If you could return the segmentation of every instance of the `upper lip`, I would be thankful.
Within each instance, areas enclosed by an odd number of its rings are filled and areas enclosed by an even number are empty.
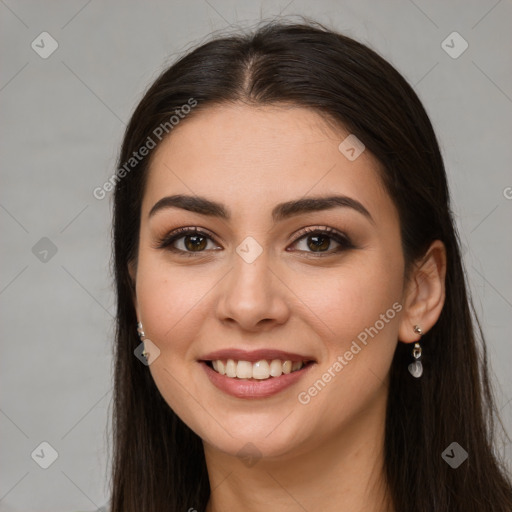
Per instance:
[[[293,362],[296,361],[316,361],[313,357],[306,355],[302,355],[295,353],[272,349],[262,349],[251,351],[232,348],[234,349],[224,349],[215,351],[207,354],[201,357],[200,360],[205,361],[225,360],[229,359],[256,362],[262,360],[269,360],[278,359],[284,361],[289,360]]]

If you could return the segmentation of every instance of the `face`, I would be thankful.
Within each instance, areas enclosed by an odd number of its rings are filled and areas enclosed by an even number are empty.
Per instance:
[[[133,275],[136,286],[135,306],[147,338],[161,351],[148,368],[168,406],[212,449],[233,455],[251,442],[264,457],[284,457],[314,448],[349,431],[367,413],[382,408],[386,398],[388,373],[397,341],[404,289],[404,268],[398,214],[379,177],[377,161],[365,150],[353,161],[337,147],[350,133],[329,126],[318,112],[298,107],[254,107],[234,105],[208,108],[183,122],[154,152],[142,206],[138,263]],[[217,203],[217,208],[194,204],[198,198]],[[191,198],[180,203],[165,198],[179,195]],[[220,375],[229,368],[243,378]],[[310,201],[337,196],[337,200],[325,203]],[[290,367],[286,360],[305,362],[301,370],[298,362]],[[209,360],[222,360],[211,369]]]

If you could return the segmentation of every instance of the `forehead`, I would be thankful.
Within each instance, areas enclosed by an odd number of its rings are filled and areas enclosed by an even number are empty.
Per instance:
[[[391,201],[383,186],[379,173],[379,163],[367,150],[354,160],[349,160],[338,146],[351,134],[341,126],[336,126],[315,110],[287,105],[256,107],[240,104],[231,104],[207,108],[182,121],[156,149],[152,157],[143,205],[143,215],[160,199],[167,195],[182,194],[207,196],[241,211],[256,210],[290,199],[297,199],[305,196],[337,193],[352,196],[374,210],[394,209]]]

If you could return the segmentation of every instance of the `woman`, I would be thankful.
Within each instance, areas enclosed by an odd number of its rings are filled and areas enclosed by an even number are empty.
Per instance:
[[[484,345],[480,363],[477,344],[482,332],[472,325],[472,311],[450,204],[444,165],[430,121],[415,92],[391,65],[364,45],[316,24],[268,24],[252,34],[216,39],[188,53],[156,79],[136,109],[127,128],[115,177],[114,259],[118,301],[111,512],[312,510],[333,511],[512,511],[511,480],[493,448],[494,403],[488,379]]]

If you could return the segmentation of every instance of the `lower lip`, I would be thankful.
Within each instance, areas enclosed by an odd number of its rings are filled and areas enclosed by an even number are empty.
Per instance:
[[[208,366],[204,361],[199,361],[210,380],[217,388],[226,393],[239,398],[249,399],[266,398],[274,395],[280,392],[296,383],[303,377],[304,377],[315,363],[311,362],[299,370],[287,374],[283,374],[279,377],[272,377],[263,380],[230,378],[217,372]]]

